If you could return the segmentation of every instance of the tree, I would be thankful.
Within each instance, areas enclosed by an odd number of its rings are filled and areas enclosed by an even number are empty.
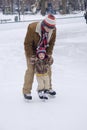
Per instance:
[[[41,10],[41,14],[44,16],[46,13],[47,4],[47,0],[41,0],[40,2]]]
[[[87,9],[87,0],[84,0],[84,5],[86,11]]]
[[[62,12],[64,14],[66,14],[66,0],[62,0],[62,5],[63,9]]]

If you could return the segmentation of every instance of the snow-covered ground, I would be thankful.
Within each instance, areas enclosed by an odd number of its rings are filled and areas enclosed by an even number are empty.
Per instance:
[[[33,100],[28,103],[24,101],[22,93],[22,89],[26,67],[26,64],[24,52],[24,48],[23,44],[25,36],[29,22],[24,23],[20,23],[0,24],[0,130],[87,130],[87,26],[83,17],[80,18],[62,19],[57,20],[57,38],[55,46],[53,55],[54,59],[54,63],[52,67],[53,71],[53,87],[57,93],[56,98],[50,99],[46,102],[42,102],[38,97],[36,90],[37,88],[37,83],[35,78],[32,91]],[[37,15],[39,19],[41,17]],[[32,16],[33,20],[35,17]]]

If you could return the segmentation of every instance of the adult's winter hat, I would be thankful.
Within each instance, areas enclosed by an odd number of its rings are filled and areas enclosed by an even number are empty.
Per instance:
[[[42,24],[45,26],[46,26],[51,29],[55,28],[56,23],[56,19],[54,15],[50,14],[43,20]]]
[[[37,50],[37,54],[42,53],[46,54],[46,52],[45,48],[41,47]]]

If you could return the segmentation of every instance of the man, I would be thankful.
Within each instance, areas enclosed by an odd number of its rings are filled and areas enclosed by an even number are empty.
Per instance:
[[[50,14],[44,19],[44,20],[40,22],[36,22],[29,24],[27,32],[25,39],[24,44],[25,53],[27,62],[27,69],[25,75],[23,90],[23,94],[25,99],[31,100],[32,98],[31,93],[33,80],[34,78],[35,69],[35,65],[33,65],[32,66],[31,61],[33,61],[36,56],[36,51],[40,49],[39,48],[43,47],[47,50],[46,51],[47,54],[50,58],[53,52],[53,48],[55,44],[56,36],[56,30],[55,23],[56,25],[55,21],[56,21],[54,16]],[[51,77],[51,67],[49,73],[50,83],[50,87],[49,94],[52,95],[56,95],[56,92],[52,90]]]
[[[84,17],[86,21],[86,25],[87,23],[87,10],[84,14]]]

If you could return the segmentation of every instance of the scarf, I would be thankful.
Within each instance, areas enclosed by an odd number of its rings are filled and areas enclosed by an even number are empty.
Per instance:
[[[49,32],[46,32],[42,24],[41,26],[41,39],[38,45],[37,50],[41,48],[42,47],[46,49],[48,45],[47,46],[48,33]]]

